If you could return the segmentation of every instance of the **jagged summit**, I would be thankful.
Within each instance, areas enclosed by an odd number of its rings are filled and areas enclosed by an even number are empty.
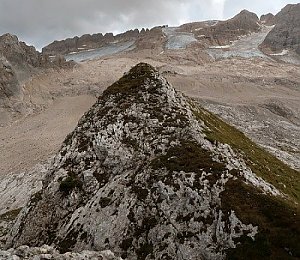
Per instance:
[[[18,39],[16,35],[13,35],[9,33],[7,33],[3,34],[1,37],[0,35],[1,41],[1,42],[8,43],[6,44],[17,43],[18,41]]]
[[[102,33],[92,34],[94,35],[86,34],[79,37],[77,36],[63,40],[53,42],[43,48],[42,50],[43,54],[56,55],[60,54],[63,55],[74,52],[83,51],[91,49],[100,48],[107,46],[113,43],[135,42],[138,48],[141,41],[147,40],[148,41],[155,35],[159,37],[162,33],[160,27],[155,27],[150,30],[143,28],[140,32],[138,29],[130,30],[120,34],[115,35],[112,33],[107,33],[103,35]],[[142,46],[148,48],[152,45],[149,43],[150,46],[144,45]]]
[[[259,19],[257,15],[254,13],[246,9],[242,9],[244,10],[240,10],[242,11],[234,17],[239,17],[244,16],[248,18],[251,18],[257,20]]]
[[[8,240],[8,247],[26,244],[30,246],[53,245],[63,253],[69,250],[79,251],[85,249],[101,251],[108,249],[125,259],[222,259],[226,257],[239,257],[247,255],[255,260],[271,256],[298,255],[299,218],[293,202],[298,200],[296,173],[260,149],[242,134],[207,112],[177,91],[150,65],[142,63],[134,67],[118,81],[108,88],[93,106],[82,118],[73,132],[68,135],[49,169],[41,192],[35,194],[21,212]],[[280,182],[284,182],[287,188],[283,190]],[[280,246],[277,238],[280,234]],[[286,181],[287,176],[293,181]]]
[[[7,33],[0,37],[0,116],[0,125],[5,125],[9,122],[13,121],[17,115],[22,115],[31,113],[33,105],[31,102],[26,102],[28,93],[24,93],[24,84],[28,82],[30,78],[43,73],[50,69],[60,69],[62,68],[66,69],[74,66],[73,62],[66,62],[65,57],[59,56],[52,60],[46,55],[39,53],[33,46],[29,46],[24,42],[20,41],[17,36]]]
[[[24,42],[20,41],[17,36],[7,33],[0,37],[0,55],[3,56],[17,68],[25,70],[25,69],[29,70],[29,66],[34,67],[40,67],[49,65],[50,63],[46,56],[41,55],[33,46],[27,46]]]
[[[275,16],[271,13],[267,13],[269,14],[261,15],[260,20],[261,23],[267,26],[271,26],[275,24],[276,22]]]
[[[230,44],[241,36],[260,31],[261,27],[259,19],[257,15],[247,10],[243,10],[232,18],[224,21],[219,21],[210,26],[206,26],[200,27],[195,23],[196,28],[193,32],[195,36],[202,39],[204,34],[204,40],[209,42],[210,45],[226,45]]]

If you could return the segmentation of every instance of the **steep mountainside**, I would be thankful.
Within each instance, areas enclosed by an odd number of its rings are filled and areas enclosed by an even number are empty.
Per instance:
[[[268,34],[263,43],[262,48],[268,51],[269,50],[273,52],[279,52],[283,50],[292,50],[299,54],[300,54],[300,3],[293,5],[288,5],[284,8],[275,16],[276,24],[272,31]]]
[[[8,60],[15,66],[19,66],[20,68],[25,67],[29,65],[36,67],[44,66],[48,62],[47,57],[42,55],[32,46],[27,46],[25,43],[18,40],[17,36],[9,34],[5,34],[1,36],[0,37],[0,53],[5,56],[7,60]]]
[[[16,74],[13,69],[11,64],[10,64],[6,58],[0,56],[0,105],[2,100],[2,99],[11,97],[12,96],[20,93],[20,89]]]
[[[300,236],[299,208],[294,205],[300,201],[299,174],[254,144],[242,134],[206,111],[178,92],[150,65],[142,63],[134,67],[118,81],[105,90],[94,106],[84,115],[73,132],[68,135],[48,171],[41,191],[34,195],[20,214],[6,244],[15,247],[25,244],[30,246],[53,245],[63,253],[69,250],[80,250],[84,249],[101,250],[109,249],[122,258],[135,259],[221,259],[227,257],[231,259],[264,259],[273,258],[286,259],[300,256],[299,240]]]
[[[207,43],[211,45],[225,45],[229,44],[233,41],[238,39],[239,35],[240,36],[246,35],[253,32],[257,32],[260,30],[260,26],[259,19],[256,14],[250,12],[246,10],[244,10],[232,18],[228,20],[224,21],[217,21],[212,25],[206,22],[202,25],[198,23],[195,23],[195,27],[191,26],[193,24],[186,25],[181,27],[181,29],[188,28],[194,33],[197,39]]]
[[[22,89],[22,85],[31,77],[50,68],[66,68],[74,66],[71,62],[66,62],[64,58],[60,56],[53,60],[50,60],[48,56],[40,53],[32,46],[28,46],[23,42],[19,41],[16,36],[9,34],[0,35],[0,124],[10,117],[14,113],[21,113],[24,109],[25,106],[22,100],[23,96]]]
[[[270,26],[274,25],[276,23],[276,19],[274,15],[271,13],[267,13],[269,14],[263,15],[260,17],[260,22],[265,25]]]
[[[38,67],[47,64],[46,57],[41,55],[36,51],[34,47],[27,46],[25,43],[19,41],[17,37],[9,34],[5,34],[0,37],[0,99],[0,103],[4,99],[16,95],[20,94],[20,86],[19,81],[24,79],[28,74],[30,75],[33,71],[34,67]]]

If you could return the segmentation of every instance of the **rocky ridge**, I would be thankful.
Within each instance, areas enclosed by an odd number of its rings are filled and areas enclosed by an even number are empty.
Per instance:
[[[161,27],[155,27],[150,30],[143,28],[140,32],[138,29],[130,30],[120,34],[114,35],[111,33],[107,33],[104,35],[101,33],[91,35],[89,34],[82,35],[81,37],[76,36],[74,37],[59,41],[55,41],[42,49],[42,54],[53,55],[63,55],[75,52],[99,48],[106,46],[113,43],[128,42],[132,41],[139,43],[137,46],[138,48],[141,43],[143,46],[143,48],[153,48],[153,41],[150,39],[157,34],[162,36]]]
[[[8,33],[0,36],[0,54],[17,69],[25,71],[31,71],[35,68],[46,68],[65,65],[66,66],[70,65],[70,63],[64,63],[64,57],[58,57],[57,60],[50,60],[48,56],[40,53],[33,46],[29,46],[25,43],[19,40],[17,36]]]
[[[236,40],[240,37],[254,32],[258,32],[261,27],[259,19],[255,13],[250,12],[246,10],[244,10],[232,18],[225,21],[216,21],[212,23],[208,22],[190,24],[181,26],[181,30],[185,31],[187,29],[194,34],[197,39],[204,44],[209,45],[219,45],[221,46],[230,44],[232,41]]]
[[[296,4],[294,5],[290,4],[284,8],[275,16],[276,24],[272,30],[267,36],[261,46],[265,52],[273,52],[277,53],[286,50],[290,50],[295,52],[300,55],[300,4]]]
[[[236,257],[247,254],[257,259],[277,255],[284,257],[288,255],[298,256],[297,242],[299,238],[299,216],[293,202],[299,201],[298,180],[297,173],[258,148],[243,135],[196,105],[177,91],[148,64],[139,64],[117,82],[108,88],[93,107],[85,114],[74,131],[68,136],[49,168],[43,183],[43,189],[32,197],[27,205],[21,212],[8,239],[7,246],[17,247],[23,244],[31,246],[54,245],[62,253],[72,250],[78,251],[86,249],[99,251],[109,249],[123,258],[136,259],[221,259],[227,256]],[[233,145],[231,139],[225,142],[231,133],[234,137]],[[282,188],[281,181],[285,184],[285,189]],[[280,234],[280,242],[276,239]],[[253,249],[259,247],[258,251]]]
[[[150,29],[143,29],[140,31],[137,29],[128,31],[114,36],[111,32],[104,35],[101,33],[91,35],[87,34],[83,35],[80,37],[77,36],[63,40],[56,41],[44,47],[42,51],[44,54],[53,55],[63,55],[75,52],[79,52],[104,47],[114,43],[127,42],[134,41],[134,45],[137,50],[151,49],[151,50],[164,48],[165,42],[164,36],[162,29],[166,26],[160,26]],[[254,32],[258,32],[260,29],[260,22],[257,15],[246,10],[243,10],[233,18],[225,21],[212,21],[192,23],[183,25],[178,28],[178,31],[192,33],[198,38],[200,46],[207,44],[210,45],[224,45],[238,39],[238,37]]]
[[[265,25],[267,26],[271,26],[275,24],[276,23],[276,19],[274,15],[271,13],[267,13],[269,14],[263,15],[260,17],[260,22]]]

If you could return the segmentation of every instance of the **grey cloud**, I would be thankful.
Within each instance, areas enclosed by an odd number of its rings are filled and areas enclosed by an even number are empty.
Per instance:
[[[185,1],[181,0],[104,0],[9,0],[0,0],[0,34],[8,32],[15,34],[21,39],[40,48],[56,39],[61,39],[87,33],[110,32],[118,33],[130,29],[146,27],[151,27],[164,24],[177,25],[184,22],[217,19],[233,15],[242,9],[246,8],[250,9],[255,5],[257,10],[263,10],[270,9],[274,6],[279,9],[285,5],[285,1],[273,0],[274,4],[267,4],[257,0],[252,0],[249,7],[249,1],[239,0],[189,0]]]

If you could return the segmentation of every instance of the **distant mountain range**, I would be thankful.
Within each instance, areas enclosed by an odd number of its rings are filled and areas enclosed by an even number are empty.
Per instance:
[[[299,44],[300,40],[300,25],[299,21],[300,13],[300,3],[293,5],[288,5],[275,15],[271,14],[264,15],[259,19],[257,15],[246,10],[242,11],[234,17],[225,21],[216,21],[198,22],[186,24],[179,27],[177,31],[193,33],[200,44],[204,47],[210,45],[226,45],[237,39],[241,36],[246,35],[250,33],[259,31],[262,25],[272,26],[276,24],[267,37],[262,45],[262,50],[272,52],[279,52],[285,49],[293,50],[300,54]],[[137,43],[144,41],[142,45],[136,44],[138,48],[153,48],[158,44],[162,46],[166,43],[162,40],[163,35],[162,28],[165,26],[160,26],[152,29],[130,30],[124,33],[114,36],[111,32],[104,35],[100,34],[102,33],[90,35],[87,34],[82,36],[54,42],[43,48],[42,53],[50,55],[67,54],[73,52],[77,52],[102,47],[115,42],[135,41]],[[153,44],[144,44],[147,42],[153,42]]]

